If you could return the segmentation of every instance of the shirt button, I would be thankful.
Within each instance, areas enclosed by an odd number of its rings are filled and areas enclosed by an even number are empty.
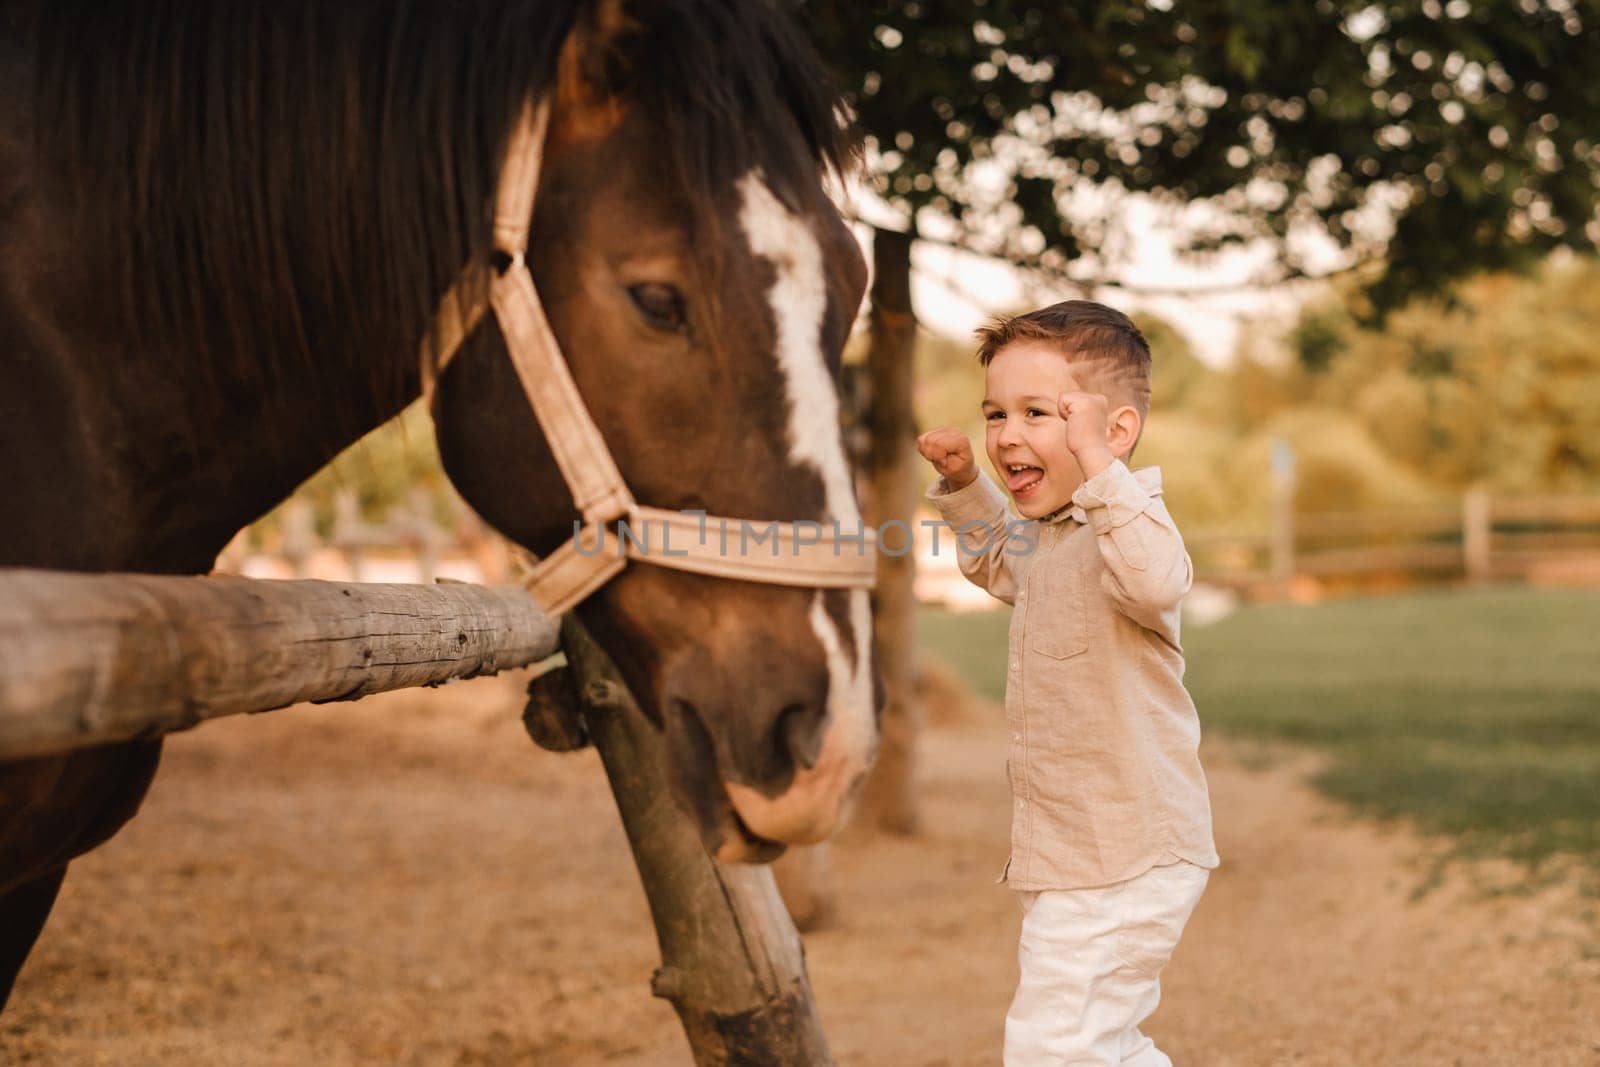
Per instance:
[[[1015,659],[1010,662],[1010,668],[1013,673],[1019,672],[1020,667],[1020,661]]]
[[[1022,736],[1020,732],[1014,732],[1012,736],[1014,742],[1020,743],[1022,739]]]

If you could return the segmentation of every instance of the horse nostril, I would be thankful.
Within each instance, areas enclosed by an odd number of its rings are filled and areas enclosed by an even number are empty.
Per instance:
[[[778,729],[784,745],[797,765],[805,769],[811,769],[815,767],[819,758],[823,740],[822,715],[821,708],[799,703],[787,705],[779,712]]]

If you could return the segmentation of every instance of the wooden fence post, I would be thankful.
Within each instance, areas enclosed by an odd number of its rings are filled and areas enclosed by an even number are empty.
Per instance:
[[[281,554],[290,565],[292,575],[296,578],[306,578],[310,558],[316,547],[317,539],[311,505],[303,497],[296,496],[289,499],[283,506],[281,528]]]
[[[1491,512],[1489,492],[1485,487],[1476,485],[1468,489],[1463,498],[1463,555],[1465,572],[1469,581],[1476,584],[1488,581],[1491,574]]]
[[[435,520],[432,494],[423,486],[414,486],[409,495],[409,508],[411,513],[419,571],[420,581],[426,584],[432,583],[437,575],[440,551],[445,539]]]
[[[335,520],[331,542],[343,551],[352,582],[362,582],[364,573],[364,550],[366,541],[370,539],[370,534],[361,516],[358,497],[353,490],[347,488],[338,490],[335,496]]]
[[[1286,439],[1278,438],[1272,444],[1272,522],[1270,546],[1270,564],[1272,580],[1282,595],[1287,595],[1295,572],[1295,465],[1292,447]]]
[[[661,949],[662,965],[652,980],[653,993],[670,1001],[679,1015],[697,1065],[820,1065],[832,1061],[810,991],[801,943],[767,867],[718,864],[707,854],[692,823],[670,799],[665,774],[665,746],[660,733],[646,719],[605,655],[569,614],[562,626],[562,639],[588,731],[604,763],[647,896]]]

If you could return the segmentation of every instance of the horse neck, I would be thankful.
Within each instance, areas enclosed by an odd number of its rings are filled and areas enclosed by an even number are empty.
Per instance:
[[[415,390],[400,396],[373,388],[375,380],[389,380],[356,354],[362,350],[333,343],[327,355],[335,374],[325,368],[315,375],[284,374],[265,385],[228,380],[219,392],[188,384],[165,395],[158,406],[142,403],[130,419],[120,420],[120,445],[127,451],[123,469],[133,474],[130,504],[155,566],[190,571],[206,570],[233,534],[284,500],[294,489],[361,436],[397,413]],[[413,343],[374,350],[392,357],[416,348]]]
[[[0,564],[96,570],[121,569],[168,573],[203,573],[235,532],[273,507],[343,448],[400,410],[408,393],[372,388],[382,375],[355,353],[381,351],[330,338],[329,363],[317,374],[282,373],[265,382],[233,378],[198,354],[148,348],[94,336],[107,333],[92,304],[82,304],[76,321],[39,322],[39,308],[21,309],[7,297],[0,297],[0,339],[14,356],[0,363],[0,477],[17,520],[0,532]],[[412,344],[388,346],[387,353],[416,352]]]

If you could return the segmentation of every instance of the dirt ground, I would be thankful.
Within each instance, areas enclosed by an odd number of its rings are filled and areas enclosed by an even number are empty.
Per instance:
[[[108,846],[80,861],[0,1023],[0,1063],[152,1065],[527,1064],[683,1064],[688,1054],[672,1010],[647,992],[657,954],[645,904],[595,755],[541,753],[521,733],[514,679],[487,679],[439,690],[215,723],[170,742],[162,772],[139,818]],[[1410,836],[1350,819],[1300,785],[1305,767],[1292,759],[1262,771],[1251,754],[1206,743],[1223,862],[1165,979],[1165,1000],[1147,1028],[1181,1065],[1600,1064],[1600,934],[1595,903],[1566,888],[1486,898],[1462,876],[1415,901],[1427,847]],[[847,836],[834,847],[840,918],[806,940],[813,984],[838,1062],[848,1065],[996,1064],[1020,914],[1010,893],[991,882],[1003,859],[1008,803],[998,720],[971,713],[928,734],[923,764],[926,834],[915,840]]]

